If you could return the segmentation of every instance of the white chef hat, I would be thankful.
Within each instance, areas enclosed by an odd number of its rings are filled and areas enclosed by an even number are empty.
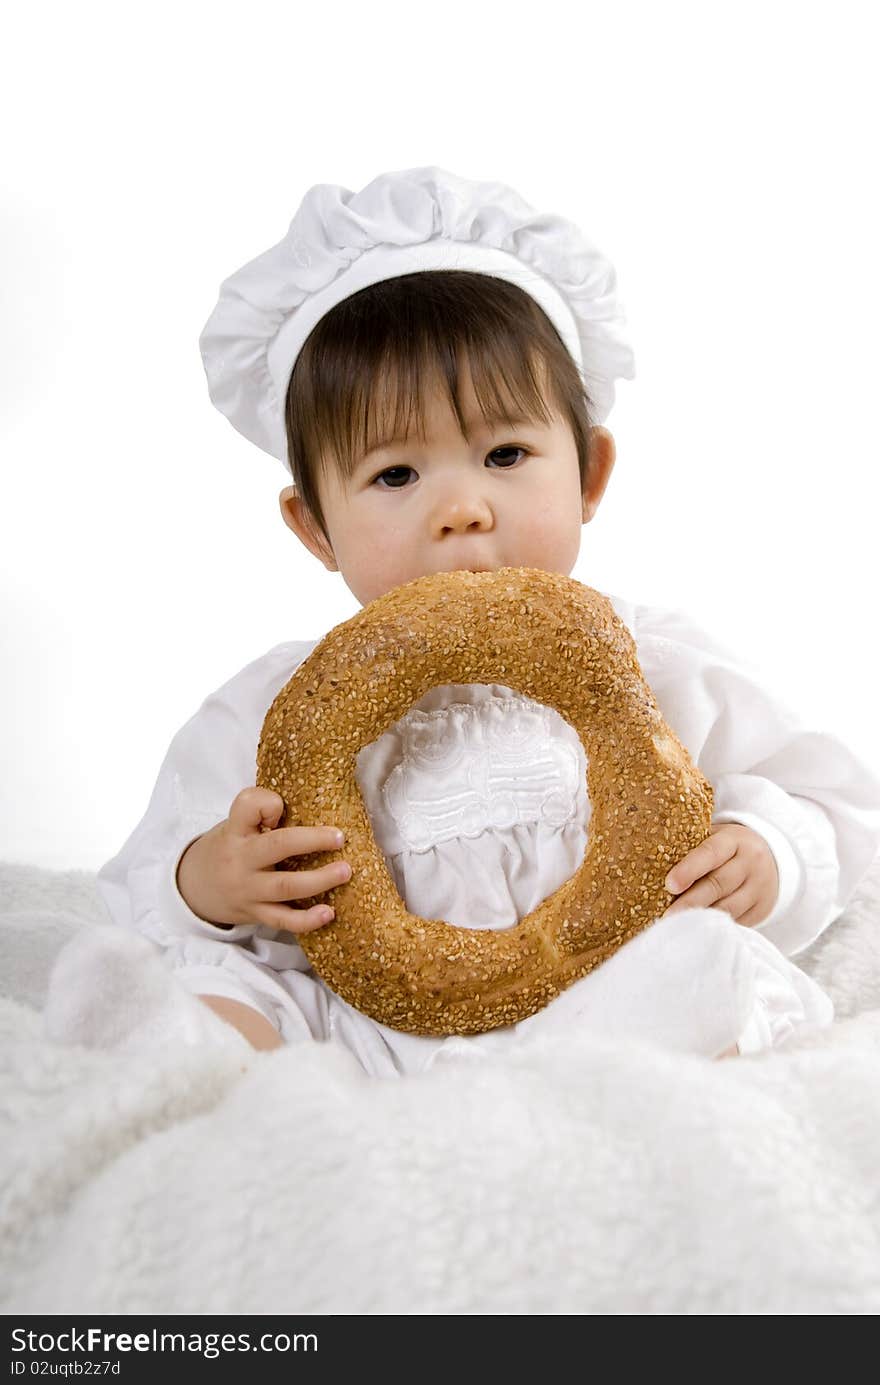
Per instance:
[[[623,334],[625,318],[616,300],[615,268],[572,222],[550,213],[539,213],[507,184],[465,179],[435,165],[382,173],[357,193],[338,185],[318,184],[308,189],[283,239],[223,281],[217,303],[200,335],[199,344],[212,402],[246,438],[290,468],[285,423],[286,394],[295,361],[312,328],[334,305],[366,286],[418,270],[461,269],[495,275],[516,284],[538,302],[557,329],[580,371],[596,422],[604,422],[614,402],[616,378],[634,378],[634,355]]]

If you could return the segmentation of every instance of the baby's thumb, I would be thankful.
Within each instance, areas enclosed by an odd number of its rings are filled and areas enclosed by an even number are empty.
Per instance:
[[[237,795],[230,808],[229,819],[231,825],[243,835],[272,829],[276,826],[284,810],[284,802],[280,795],[269,789],[258,787],[249,787]]]

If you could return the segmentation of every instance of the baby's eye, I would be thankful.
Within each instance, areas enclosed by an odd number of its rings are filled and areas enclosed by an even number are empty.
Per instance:
[[[488,455],[493,456],[500,452],[520,452],[524,455],[528,455],[525,449],[522,448],[517,445],[509,445],[495,449],[492,453]],[[501,466],[509,466],[513,464],[512,460],[505,463],[502,461]]]
[[[373,484],[375,484],[387,477],[399,477],[400,473],[412,472],[412,468],[405,466],[395,466],[397,467],[387,468],[375,477]],[[379,488],[390,488],[399,489],[403,487],[394,483],[387,486],[382,486]]]
[[[389,484],[379,488],[399,489],[404,488],[406,481],[406,474],[411,472],[415,475],[412,468],[404,465],[385,469],[374,478],[374,484],[388,478]],[[527,450],[516,445],[511,445],[495,449],[487,456],[494,457],[499,453],[506,453],[517,452],[527,455]],[[508,469],[515,464],[517,458],[502,460],[499,464],[502,469]]]

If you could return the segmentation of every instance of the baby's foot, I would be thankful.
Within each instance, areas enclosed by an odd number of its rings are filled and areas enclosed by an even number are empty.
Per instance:
[[[180,985],[162,963],[156,948],[141,936],[108,924],[85,928],[59,952],[49,978],[44,1017],[45,1035],[56,1042],[128,1052],[206,1042],[234,1046],[251,1053],[248,1041]]]
[[[828,1027],[834,1021],[834,1007],[830,996],[793,962],[782,954],[766,937],[752,929],[743,928],[744,940],[753,957],[755,965],[755,1002],[747,1024],[738,1037],[739,1053],[746,1054],[783,1046],[806,1031]]]
[[[700,1054],[712,1058],[730,1055],[749,1020],[754,1004],[756,967],[754,954],[741,935],[743,931],[725,911],[716,909],[691,909],[658,919],[586,976],[577,981],[541,1011],[515,1026],[518,1038],[566,1030],[592,1030],[606,1037],[638,1037],[675,1050]]]

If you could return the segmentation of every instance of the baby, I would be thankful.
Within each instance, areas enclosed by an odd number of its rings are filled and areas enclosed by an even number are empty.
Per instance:
[[[427,572],[524,566],[571,575],[585,525],[595,517],[615,464],[615,440],[601,421],[612,406],[614,378],[633,374],[608,263],[568,221],[537,214],[511,189],[424,168],[382,175],[358,195],[324,184],[309,191],[284,240],[227,280],[200,343],[214,401],[244,435],[287,464],[294,480],[279,495],[283,521],[329,572],[338,572],[361,605]],[[296,937],[332,920],[332,890],[352,876],[345,861],[314,870],[274,870],[286,858],[339,847],[335,823],[277,826],[284,806],[278,794],[254,786],[256,746],[268,706],[318,640],[279,644],[216,691],[174,738],[143,820],[97,879],[112,918],[153,938],[188,989],[259,1050],[313,1038],[342,1041],[375,1076],[422,1070],[442,1051],[497,1047],[529,1033],[566,1025],[646,1035],[713,1057],[772,1047],[801,1025],[830,1023],[831,1002],[787,957],[804,949],[838,917],[880,846],[880,786],[839,740],[801,727],[731,656],[682,614],[608,597],[635,638],[641,667],[665,716],[715,790],[709,837],[675,865],[667,880],[674,923],[657,922],[516,1030],[447,1040],[394,1032],[349,1007],[313,973]],[[561,716],[500,684],[436,687],[358,757],[358,781],[380,849],[410,912],[475,928],[509,928],[575,873],[584,858],[590,816],[584,747]],[[729,1004],[699,978],[714,967],[738,994]],[[331,904],[304,910],[296,902],[325,892]]]

